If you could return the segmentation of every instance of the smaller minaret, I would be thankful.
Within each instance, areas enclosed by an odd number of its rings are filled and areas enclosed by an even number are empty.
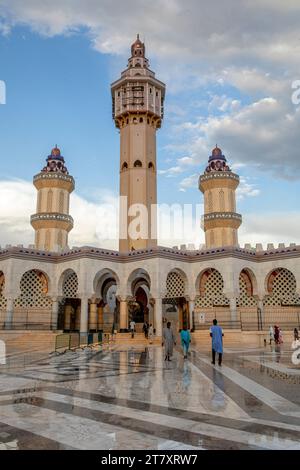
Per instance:
[[[205,242],[207,248],[230,246],[238,246],[238,229],[242,222],[242,218],[240,214],[236,213],[236,197],[235,192],[239,184],[239,176],[231,171],[228,165],[225,157],[222,153],[221,149],[216,146],[213,150],[204,173],[199,179],[199,188],[204,195],[204,205],[203,228],[205,232]]]
[[[69,204],[70,194],[74,189],[75,185],[74,178],[69,175],[63,156],[61,154],[60,149],[56,146],[51,152],[47,159],[47,165],[43,168],[41,172],[34,176],[33,182],[38,192],[37,197],[37,205],[36,214],[31,216],[31,224],[35,231],[35,248],[41,250],[59,252],[68,246],[68,233],[73,227],[73,220],[69,213]]]

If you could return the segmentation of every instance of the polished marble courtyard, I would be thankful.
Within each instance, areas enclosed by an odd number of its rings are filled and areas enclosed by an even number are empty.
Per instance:
[[[300,449],[300,368],[291,362],[291,351],[288,347],[240,348],[225,349],[223,367],[211,365],[210,351],[194,345],[187,360],[183,359],[180,348],[176,348],[171,362],[165,362],[162,348],[157,345],[135,346],[129,343],[125,345],[113,345],[104,349],[99,348],[71,351],[60,355],[50,354],[11,357],[5,365],[0,365],[0,449],[123,449],[293,449]]]

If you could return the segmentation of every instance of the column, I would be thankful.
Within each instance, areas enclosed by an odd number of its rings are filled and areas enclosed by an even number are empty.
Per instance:
[[[80,327],[80,334],[87,334],[88,332],[88,314],[89,308],[88,301],[88,297],[81,297],[81,308]]]
[[[231,321],[236,323],[235,324],[234,326],[237,328],[240,328],[240,325],[238,325],[237,320],[238,320],[237,315],[236,299],[237,298],[234,297],[230,298],[230,309]]]
[[[194,330],[193,314],[194,310],[195,302],[190,300],[188,303],[189,313],[189,326],[190,330]]]
[[[182,330],[183,326],[183,307],[179,304],[177,305],[178,313],[178,330]],[[179,331],[175,332],[178,333],[178,332]]]
[[[98,307],[97,311],[98,317],[98,331],[102,331],[103,333],[103,306],[101,305],[102,306]]]
[[[13,321],[14,305],[14,298],[10,297],[8,298],[7,299],[6,312],[5,329],[11,329],[13,325]]]
[[[123,333],[124,333],[128,331],[128,314],[127,301],[125,300],[121,300],[120,303],[120,332]]]
[[[53,330],[57,330],[58,314],[59,307],[59,303],[57,298],[53,298],[52,301],[52,306],[51,323],[51,329]]]
[[[154,327],[156,331],[156,335],[157,337],[161,337],[162,335],[162,299],[160,298],[155,298],[154,313]]]
[[[257,308],[260,309],[260,314],[261,326],[263,330],[265,325],[264,312],[264,308],[263,299],[260,299],[259,297],[257,304]]]
[[[76,308],[75,315],[75,330],[78,331],[80,330],[80,325],[81,311],[81,307],[79,304]]]
[[[68,331],[70,330],[71,322],[72,306],[67,304],[65,307],[64,318],[64,329]]]
[[[97,317],[97,304],[94,300],[90,305],[89,322],[89,330],[96,331],[97,329],[97,322],[98,324]]]

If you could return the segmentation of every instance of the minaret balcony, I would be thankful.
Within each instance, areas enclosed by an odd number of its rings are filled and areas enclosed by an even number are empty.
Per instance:
[[[226,227],[230,226],[233,228],[238,228],[242,222],[242,215],[234,212],[211,212],[213,213],[203,214],[201,224],[206,230],[211,228],[220,227]]]
[[[35,229],[48,228],[62,228],[69,231],[73,228],[74,222],[73,218],[70,215],[61,213],[36,213],[31,216],[31,224]]]
[[[221,187],[225,185],[235,190],[239,184],[240,179],[238,175],[230,171],[211,171],[213,172],[202,174],[199,178],[199,188],[203,193],[207,189],[211,189],[215,187]]]
[[[57,187],[68,190],[71,194],[75,187],[75,182],[73,177],[59,172],[41,172],[33,177],[33,182],[36,188],[39,189],[47,187]]]

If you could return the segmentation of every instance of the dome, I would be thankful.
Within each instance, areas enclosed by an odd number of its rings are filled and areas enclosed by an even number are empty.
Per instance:
[[[144,43],[142,43],[139,37],[139,34],[137,34],[137,38],[131,47],[131,53],[132,57],[137,56],[145,56],[145,48]]]
[[[52,149],[51,154],[51,156],[55,158],[56,157],[60,157],[61,155],[60,149],[57,146],[57,145]]]
[[[222,151],[216,144],[216,146],[212,151],[212,156],[216,158],[221,157],[222,157]]]
[[[221,149],[216,145],[214,149],[212,151],[208,161],[208,165],[206,168],[205,172],[216,171],[231,171],[227,163],[226,157],[223,154]]]
[[[222,152],[222,151],[216,144],[216,146],[212,151],[211,156],[209,158],[209,162],[213,160],[221,160],[225,162],[226,162],[226,159]]]

